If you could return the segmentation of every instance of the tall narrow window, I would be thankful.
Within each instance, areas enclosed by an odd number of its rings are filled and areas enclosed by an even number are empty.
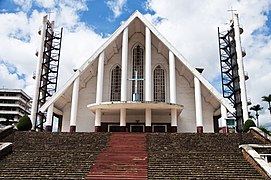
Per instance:
[[[164,69],[159,65],[155,68],[154,73],[154,82],[153,80],[154,84],[154,101],[165,102],[165,84]]]
[[[121,68],[118,66],[117,66],[112,70],[111,79],[111,96],[110,100],[113,101],[120,101],[121,99]]]
[[[143,60],[144,55],[144,51],[142,47],[138,45],[133,49],[133,78],[135,78],[135,71],[137,71],[137,78],[144,78],[144,58]],[[143,89],[144,83],[143,81],[138,81],[137,90],[138,93],[140,97],[140,101],[143,101],[144,93]],[[135,81],[133,81],[132,84],[132,93],[136,92],[135,91]]]

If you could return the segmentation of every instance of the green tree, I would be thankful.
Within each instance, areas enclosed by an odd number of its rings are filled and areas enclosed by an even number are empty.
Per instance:
[[[251,110],[255,111],[256,115],[257,125],[258,128],[259,126],[259,121],[258,116],[259,118],[259,113],[258,112],[264,108],[262,107],[258,104],[256,105],[255,105],[251,107],[250,106],[250,110]]]
[[[262,96],[262,101],[268,102],[268,109],[271,115],[271,94],[267,95],[269,96]]]
[[[32,124],[30,118],[26,115],[25,115],[19,119],[19,121],[16,126],[19,131],[27,131],[31,130],[32,126]]]
[[[248,119],[244,124],[243,129],[244,132],[248,132],[249,128],[252,127],[256,127],[256,125],[252,119]]]
[[[269,134],[269,132],[266,127],[262,126],[260,126],[259,129],[260,129],[264,132],[268,134]]]

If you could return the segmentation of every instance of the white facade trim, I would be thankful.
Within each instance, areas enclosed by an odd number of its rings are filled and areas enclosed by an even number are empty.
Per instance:
[[[121,60],[122,64],[121,79],[121,101],[126,101],[127,99],[127,85],[128,77],[127,79],[128,63],[128,31],[128,27],[126,27],[123,32],[122,47],[122,56]]]
[[[195,98],[195,104],[196,120],[196,126],[199,127],[203,127],[203,120],[202,105],[202,101],[201,97],[202,99],[201,92],[201,84],[199,80],[198,81],[197,77],[194,77],[194,82]]]
[[[145,101],[152,101],[151,84],[152,80],[151,61],[151,32],[147,26],[145,29],[145,62]]]

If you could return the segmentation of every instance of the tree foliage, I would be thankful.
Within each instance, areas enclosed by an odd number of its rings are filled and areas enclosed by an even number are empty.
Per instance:
[[[32,126],[32,124],[30,118],[26,115],[25,115],[19,119],[19,121],[16,126],[19,131],[27,131],[31,130]]]
[[[271,115],[271,94],[267,95],[269,96],[262,96],[262,101],[264,101],[268,103],[268,109]]]
[[[256,115],[257,122],[257,126],[259,126],[259,111],[260,111],[264,108],[259,105],[261,104],[258,104],[253,106],[249,109],[255,111]]]
[[[269,134],[269,132],[266,127],[262,126],[260,126],[259,129],[260,129],[264,132],[268,134]]]
[[[249,119],[245,122],[243,129],[244,132],[248,132],[249,128],[252,127],[256,127],[256,125],[253,120]]]

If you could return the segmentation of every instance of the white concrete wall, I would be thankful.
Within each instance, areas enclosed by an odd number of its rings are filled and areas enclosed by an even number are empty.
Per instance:
[[[70,130],[70,117],[71,107],[71,103],[67,103],[62,110],[63,112],[62,124],[62,128],[61,131],[64,132],[69,132]],[[78,113],[80,113],[79,111]]]
[[[203,130],[205,132],[210,132],[208,133],[214,132],[213,117],[213,113],[215,110],[213,106],[209,103],[204,100],[204,98],[202,98],[202,102],[203,116],[203,127],[204,125]]]
[[[194,88],[189,85],[194,83],[189,83],[187,79],[183,76],[181,76],[177,73],[176,72],[177,80],[177,104],[180,104],[184,106],[184,108],[182,112],[178,118],[178,132],[195,132],[197,131],[196,126],[195,105],[195,99]],[[207,103],[204,98],[203,96],[202,98],[203,122],[203,131],[206,132],[214,132],[213,121],[213,113],[215,110],[210,103]],[[181,67],[176,67],[179,68]]]
[[[196,119],[195,115],[195,111],[194,88],[191,88],[186,78],[185,78],[177,73],[176,74],[176,82],[177,92],[176,90],[177,98],[177,103],[183,105],[184,107],[183,111],[181,113],[178,117],[178,132],[196,132],[196,123],[195,119]]]
[[[94,103],[96,102],[95,97],[96,99],[96,76],[88,81],[85,88],[80,89],[79,94],[78,108],[77,121],[76,131],[79,132],[93,132],[94,130],[94,115],[87,107],[88,104]]]
[[[88,81],[85,88],[80,87],[79,93],[78,108],[76,127],[76,131],[79,132],[93,132],[94,130],[94,115],[87,107],[88,104],[95,103],[96,97],[96,77],[94,77]],[[62,126],[62,130],[61,131],[65,132],[69,132],[70,130],[70,121],[71,103],[67,103],[62,110],[63,112]]]

